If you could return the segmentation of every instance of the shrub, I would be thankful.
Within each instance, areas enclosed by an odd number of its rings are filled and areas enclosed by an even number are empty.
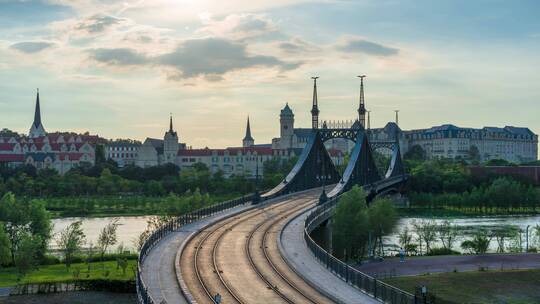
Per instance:
[[[442,248],[431,248],[427,255],[433,256],[444,255],[459,255],[460,253],[460,252],[452,250],[448,248],[444,248],[440,247]]]

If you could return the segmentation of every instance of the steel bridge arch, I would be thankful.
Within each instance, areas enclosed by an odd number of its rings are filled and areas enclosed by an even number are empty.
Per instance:
[[[327,184],[337,184],[328,194],[329,199],[349,190],[355,184],[361,185],[369,192],[368,199],[407,179],[401,158],[399,143],[395,142],[392,146],[393,150],[391,161],[384,177],[380,176],[374,162],[373,156],[367,133],[363,128],[353,129],[314,129],[296,164],[281,183],[271,190],[260,196],[267,199],[288,193],[321,186]],[[356,143],[350,159],[342,177],[337,171],[323,143],[333,138],[342,138],[351,140]]]

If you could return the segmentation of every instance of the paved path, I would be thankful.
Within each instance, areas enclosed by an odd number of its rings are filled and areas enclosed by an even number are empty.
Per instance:
[[[460,271],[472,271],[477,270],[481,267],[486,267],[489,269],[500,270],[540,268],[540,254],[489,254],[485,255],[438,256],[428,257],[420,257],[408,258],[405,262],[400,263],[398,258],[393,258],[387,259],[382,262],[373,262],[364,264],[355,268],[372,275],[381,277],[388,276],[397,276],[418,275],[427,273],[450,272],[455,270]]]
[[[303,232],[305,219],[310,211],[306,211],[288,223],[282,231],[279,244],[281,253],[291,267],[308,282],[338,303],[352,303],[356,304],[363,303],[380,303],[379,301],[353,287],[336,276],[319,263],[311,253],[308,248],[303,237]]]
[[[142,277],[147,286],[149,293],[156,303],[160,303],[164,300],[168,303],[182,304],[188,303],[183,295],[179,285],[175,269],[175,263],[176,255],[182,244],[187,238],[210,223],[229,216],[246,210],[252,207],[251,205],[245,205],[236,207],[212,217],[206,218],[200,221],[184,226],[178,231],[172,233],[163,239],[152,249],[142,265]]]

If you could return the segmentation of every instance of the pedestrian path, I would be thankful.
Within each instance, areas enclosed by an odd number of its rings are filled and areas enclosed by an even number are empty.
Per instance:
[[[298,216],[287,224],[282,231],[278,244],[280,250],[287,263],[305,280],[315,288],[338,303],[350,304],[379,303],[379,301],[361,291],[345,282],[332,273],[316,260],[310,251],[305,242],[303,234],[305,220],[310,210],[307,211]]]
[[[480,268],[492,270],[502,270],[525,269],[540,268],[540,254],[534,253],[526,254],[496,254],[474,255],[440,256],[433,256],[406,258],[404,263],[400,263],[398,258],[385,259],[384,261],[367,263],[356,267],[358,269],[373,276],[383,277],[392,276],[397,276],[418,275],[430,273],[473,271],[479,270]]]

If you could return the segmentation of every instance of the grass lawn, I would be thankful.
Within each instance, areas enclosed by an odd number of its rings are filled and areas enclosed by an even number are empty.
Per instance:
[[[386,282],[400,288],[414,293],[415,286],[422,285],[426,285],[429,291],[434,293],[436,296],[449,303],[507,303],[511,304],[540,303],[540,270],[515,270],[511,271],[498,271],[447,273],[418,276],[399,277],[383,280]]]
[[[128,265],[125,276],[121,268],[117,269],[117,265],[116,261],[108,261],[104,262],[104,268],[102,268],[102,263],[98,262],[90,263],[90,273],[88,270],[88,265],[84,263],[72,264],[69,272],[64,264],[44,265],[26,275],[19,280],[16,268],[0,268],[0,287],[14,286],[18,284],[29,283],[54,282],[75,280],[74,273],[75,269],[80,269],[79,280],[92,279],[134,280],[134,271],[136,267],[137,260],[128,260]],[[109,276],[104,276],[108,270]]]

